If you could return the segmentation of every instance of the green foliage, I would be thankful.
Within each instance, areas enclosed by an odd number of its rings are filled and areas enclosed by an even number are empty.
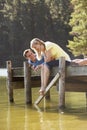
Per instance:
[[[71,30],[70,34],[73,35],[73,41],[69,41],[68,49],[69,47],[71,51],[74,55],[78,55],[83,54],[84,56],[87,55],[87,1],[83,0],[73,0],[71,1],[74,7],[74,10],[72,14],[71,13],[71,18],[69,23],[72,27],[72,32]]]
[[[24,60],[22,55],[23,51],[27,48],[29,48],[29,42],[32,38],[36,37],[40,38],[45,41],[48,40],[53,41],[57,43],[61,46],[66,50],[67,50],[66,46],[67,44],[67,40],[70,39],[69,32],[71,28],[68,24],[70,17],[70,15],[72,11],[72,7],[69,0],[27,0],[0,0],[0,51],[1,61],[9,59],[13,61],[14,62],[16,62],[21,65],[22,61]],[[4,51],[5,53],[5,58],[4,55]]]

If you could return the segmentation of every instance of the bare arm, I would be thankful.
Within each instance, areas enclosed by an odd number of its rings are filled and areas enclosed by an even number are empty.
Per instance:
[[[49,50],[45,52],[45,57],[44,58],[45,62],[48,62],[53,60],[56,59],[52,56],[51,49],[49,49]]]

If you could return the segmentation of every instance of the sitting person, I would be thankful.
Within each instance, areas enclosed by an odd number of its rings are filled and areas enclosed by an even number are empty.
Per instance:
[[[45,42],[37,38],[33,38],[35,39],[31,40],[30,44],[31,50],[32,48],[35,52],[37,56],[38,60],[40,60],[43,54],[44,58],[44,63],[40,66],[41,68],[41,86],[40,91],[39,91],[41,95],[43,95],[48,84],[50,74],[50,70],[51,68],[59,65],[59,58],[61,57],[65,57],[66,63],[66,65],[71,65],[71,62],[76,63],[78,65],[87,65],[87,58],[83,59],[79,59],[71,60],[69,55],[58,45],[49,41]],[[37,70],[37,67],[36,68]]]
[[[41,65],[44,61],[44,57],[41,58],[41,60],[37,60],[35,53],[30,49],[26,49],[23,53],[23,55],[28,61],[28,62],[32,67],[32,69],[34,69],[39,65]]]
[[[23,55],[28,61],[29,65],[31,65],[32,69],[35,70],[39,69],[39,68],[44,62],[44,57],[42,56],[41,60],[37,60],[35,53],[30,49],[26,49],[23,53]],[[49,91],[46,96],[46,99],[49,100],[50,98],[50,91]]]
[[[45,42],[37,38],[34,38],[30,43],[31,50],[32,48],[36,53],[38,59],[41,59],[42,55],[44,56],[44,62],[41,67],[41,86],[40,91],[39,91],[41,95],[43,95],[46,88],[48,84],[50,73],[50,69],[55,66],[58,66],[59,64],[59,58],[61,57],[65,57],[66,63],[69,64],[71,63],[71,60],[68,54],[58,45],[54,43],[50,42],[49,41]]]

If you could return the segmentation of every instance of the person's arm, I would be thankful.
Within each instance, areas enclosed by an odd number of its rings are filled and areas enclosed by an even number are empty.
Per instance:
[[[53,48],[50,49],[45,52],[44,61],[47,62],[51,61],[55,59],[52,55],[52,50],[51,52],[52,49]]]
[[[42,65],[42,64],[38,65],[33,69],[36,71],[40,69],[41,69]]]

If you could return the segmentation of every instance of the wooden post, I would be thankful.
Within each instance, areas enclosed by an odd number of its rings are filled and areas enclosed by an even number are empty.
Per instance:
[[[36,105],[40,103],[40,102],[44,97],[47,93],[53,86],[57,81],[59,79],[60,75],[58,72],[53,79],[51,81],[46,88],[45,93],[44,94],[39,96],[37,100],[36,100],[34,104],[36,104]]]
[[[86,109],[87,107],[87,92],[85,93],[86,95]]]
[[[27,62],[24,62],[24,82],[25,92],[26,100],[26,104],[31,104],[32,102],[32,98],[31,85],[31,68]]]
[[[65,107],[65,58],[63,57],[62,56],[59,60],[59,71],[60,75],[59,82],[59,107],[60,109]]]
[[[8,91],[9,99],[10,102],[14,102],[13,96],[13,92],[12,81],[12,65],[11,61],[7,61],[6,63],[7,67],[7,87]]]

